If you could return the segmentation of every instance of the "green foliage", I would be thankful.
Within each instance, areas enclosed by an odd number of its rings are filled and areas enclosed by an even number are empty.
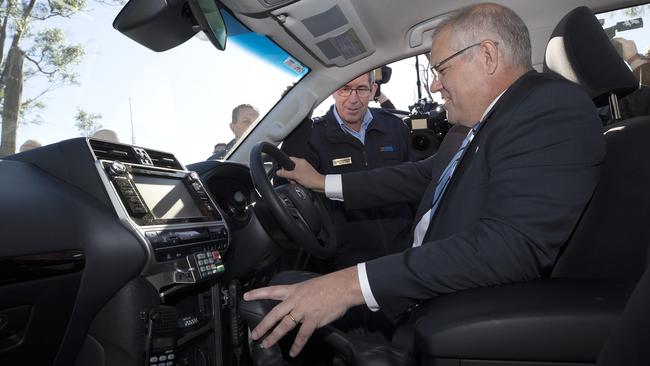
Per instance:
[[[32,15],[33,18],[43,20],[54,16],[69,17],[81,10],[86,6],[86,0],[50,0],[41,2],[35,5]]]
[[[93,135],[96,131],[103,127],[99,122],[103,116],[100,114],[92,114],[85,111],[78,107],[77,108],[77,112],[74,117],[75,121],[75,126],[79,131],[81,135],[85,137],[89,137]]]
[[[40,114],[46,107],[41,98],[52,90],[68,85],[77,84],[76,68],[84,56],[84,50],[81,44],[67,44],[63,30],[51,26],[47,20],[51,18],[69,18],[87,7],[87,0],[0,0],[0,108],[7,109],[0,111],[2,115],[2,131],[13,131],[8,134],[4,132],[0,144],[0,154],[12,154],[15,149],[16,131],[20,123],[39,123],[41,119]],[[85,135],[89,135],[102,126],[98,123],[102,115],[87,113],[79,108],[75,117],[77,128]],[[93,4],[114,5],[124,4],[124,0],[93,0]],[[40,78],[42,82],[32,82],[36,78]],[[29,91],[29,95],[23,95],[23,91]],[[11,53],[12,61],[7,60]]]
[[[28,99],[22,103],[20,109],[19,113],[20,113],[19,119],[22,124],[32,124],[39,125],[43,122],[42,117],[40,113],[46,109],[46,104],[41,101],[32,99]]]
[[[63,30],[56,28],[49,28],[40,31],[35,35],[31,47],[25,52],[25,56],[32,64],[32,68],[26,72],[29,76],[39,74],[47,77],[48,81],[53,84],[76,83],[76,75],[75,69],[82,59],[85,53],[83,47],[79,44],[69,45],[65,43],[65,36]]]

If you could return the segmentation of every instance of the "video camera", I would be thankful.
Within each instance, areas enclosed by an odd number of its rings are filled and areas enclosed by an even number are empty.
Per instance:
[[[411,130],[410,144],[411,142],[411,150],[417,158],[419,160],[426,158],[436,153],[440,144],[450,127],[450,125],[447,120],[446,110],[440,104],[424,98],[419,100],[413,105],[409,106],[410,114],[402,119]]]

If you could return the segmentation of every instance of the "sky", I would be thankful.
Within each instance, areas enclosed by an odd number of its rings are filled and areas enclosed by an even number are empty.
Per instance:
[[[116,131],[122,142],[131,143],[131,115],[136,145],[175,153],[184,164],[207,159],[215,143],[231,141],[233,136],[229,128],[232,107],[242,103],[254,104],[264,115],[274,105],[281,94],[296,78],[249,57],[249,51],[232,42],[228,42],[226,52],[218,51],[207,41],[194,37],[184,44],[169,51],[158,53],[148,50],[112,28],[112,23],[120,8],[116,6],[101,6],[89,1],[88,9],[68,19],[49,19],[45,25],[62,27],[69,42],[82,44],[87,53],[77,69],[79,85],[62,87],[46,95],[43,100],[47,105],[40,125],[21,125],[18,130],[17,147],[28,139],[36,139],[45,144],[80,136],[73,119],[78,107],[92,114],[102,114],[102,126]],[[399,109],[405,110],[417,99],[414,58],[410,58],[394,65],[391,81],[381,88]],[[650,46],[650,6],[646,6],[646,11],[642,14],[646,28],[624,32],[617,35],[635,41],[640,52],[645,52]],[[41,91],[45,84],[41,81],[31,80],[25,86],[24,96],[29,97]],[[621,12],[598,17],[606,20],[605,27],[610,26],[621,19]],[[314,112],[314,116],[323,115],[334,101],[329,97]],[[420,67],[426,67],[425,57],[421,57]]]

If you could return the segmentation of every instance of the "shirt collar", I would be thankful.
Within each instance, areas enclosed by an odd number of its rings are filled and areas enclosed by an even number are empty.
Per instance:
[[[373,117],[372,113],[370,112],[370,108],[367,108],[362,121],[360,131],[358,132],[364,131],[366,130],[371,121],[372,121]],[[353,130],[347,126],[338,113],[336,106],[332,106],[333,112],[334,115],[341,128],[346,131],[349,130]]]
[[[338,123],[341,130],[349,134],[357,139],[363,144],[365,144],[365,138],[366,132],[370,124],[373,119],[373,116],[369,108],[366,111],[362,120],[360,130],[356,131],[346,125],[339,115],[336,109],[336,106],[332,106],[334,116]]]
[[[505,89],[490,103],[484,112],[479,122],[483,122],[486,118],[487,116],[499,100],[507,90],[508,89]]]

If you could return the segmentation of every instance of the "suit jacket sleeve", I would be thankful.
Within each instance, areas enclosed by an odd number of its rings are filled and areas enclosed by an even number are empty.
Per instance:
[[[465,289],[531,280],[539,277],[553,264],[561,246],[565,243],[594,190],[604,154],[604,142],[601,131],[601,125],[591,101],[579,88],[564,82],[552,82],[534,89],[497,124],[495,119],[491,132],[481,130],[487,138],[480,147],[486,155],[487,173],[484,202],[475,222],[462,230],[443,239],[427,242],[422,246],[367,262],[366,266],[370,287],[382,310],[390,317],[394,318],[414,304],[439,295]],[[412,178],[416,174],[412,173],[404,178]]]
[[[407,162],[394,166],[346,174],[342,175],[343,194],[346,208],[351,209],[366,208],[398,203],[416,203],[421,200],[427,188],[437,177],[455,153],[470,129],[463,126],[453,126],[441,144],[437,153],[426,159],[416,162]]]
[[[343,195],[346,209],[355,209],[375,207],[397,203],[409,203],[419,201],[431,179],[432,165],[435,155],[427,159],[417,162],[406,162],[398,165],[351,173],[342,175]]]

